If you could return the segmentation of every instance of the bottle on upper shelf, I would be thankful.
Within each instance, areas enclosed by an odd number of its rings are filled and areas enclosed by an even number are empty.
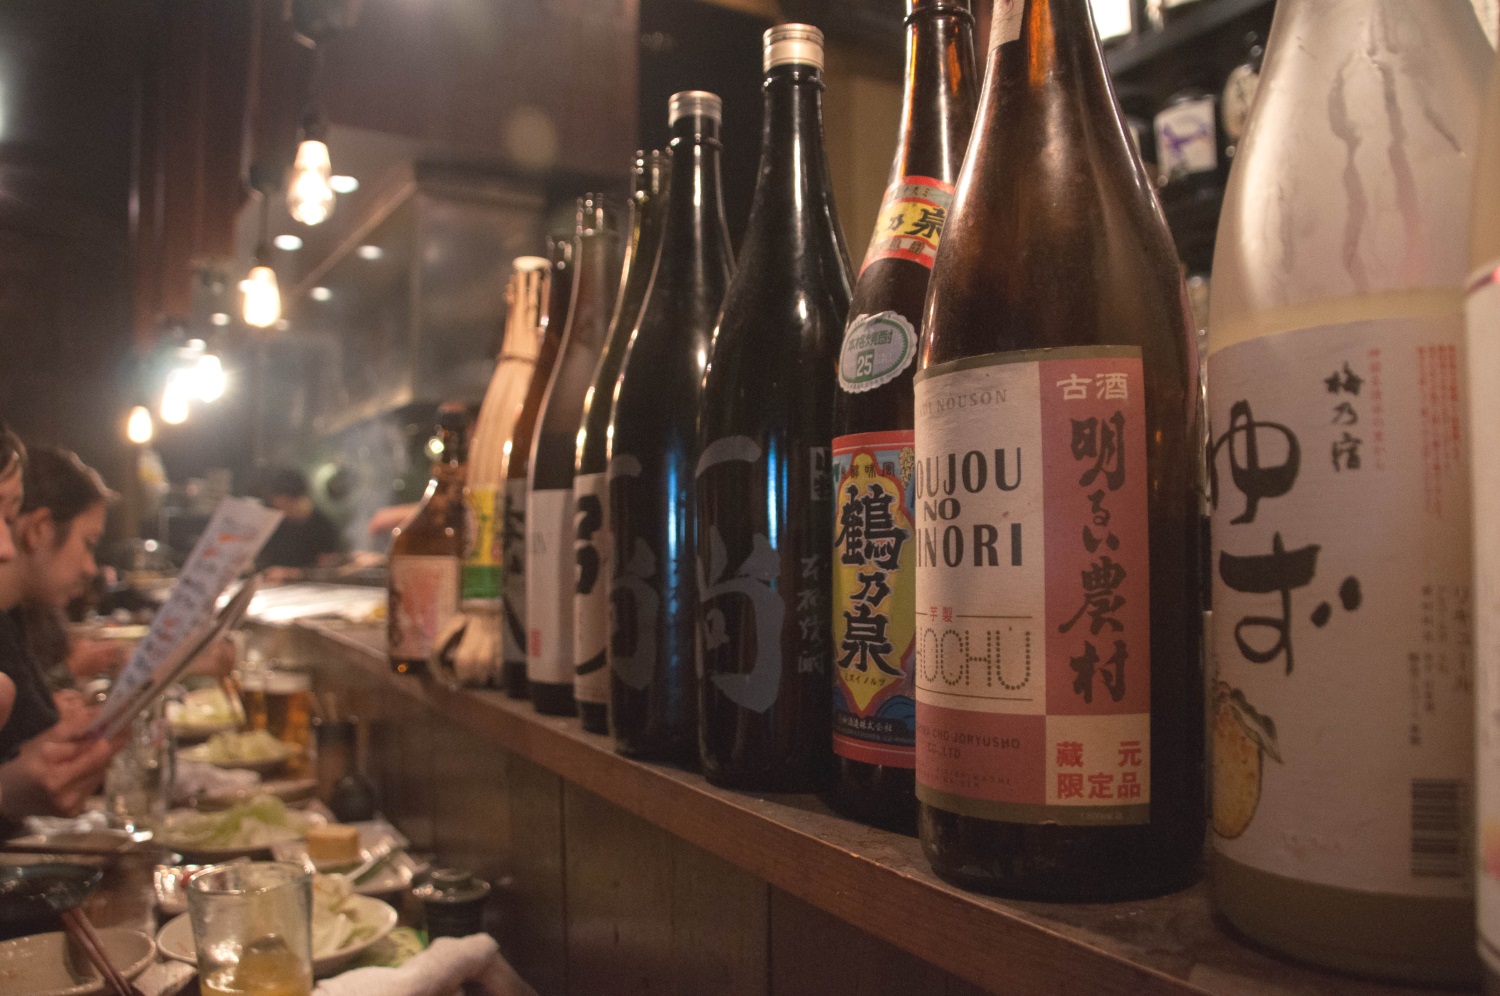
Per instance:
[[[502,602],[502,686],[510,697],[524,700],[529,694],[526,671],[527,622],[526,595],[526,512],[532,438],[553,367],[560,351],[572,281],[573,242],[571,236],[550,241],[546,279],[530,287],[540,298],[541,343],[522,407],[504,449],[504,477],[502,543],[504,555]]]
[[[710,782],[733,787],[791,791],[815,788],[826,779],[830,761],[830,538],[834,518],[829,446],[839,348],[850,302],[848,259],[835,213],[822,132],[823,33],[807,24],[781,24],[765,32],[764,122],[758,180],[738,266],[728,287],[704,380],[695,494],[697,524],[700,760]]]
[[[1021,0],[997,9],[979,113],[931,280],[915,390],[917,788],[922,845],[937,874],[965,886],[1019,897],[1093,901],[1159,893],[1186,886],[1198,876],[1204,836],[1203,692],[1197,588],[1200,454],[1198,368],[1177,256],[1139,158],[1131,148],[1084,0]]]
[[[1468,0],[1281,0],[1275,11],[1256,105],[1230,176],[1215,255],[1208,341],[1212,563],[1213,896],[1229,922],[1265,946],[1343,970],[1404,981],[1459,984],[1475,981],[1471,841],[1474,701],[1471,680],[1471,535],[1462,338],[1471,184],[1484,86],[1493,57]]]
[[[697,600],[693,487],[703,372],[714,326],[732,270],[732,252],[721,195],[719,129],[723,107],[716,94],[685,90],[669,99],[671,177],[665,226],[650,287],[620,373],[610,427],[609,514],[615,549],[609,595],[614,623],[608,650],[611,690],[610,724],[619,752],[636,758],[690,762],[697,757],[697,686],[694,665]]]
[[[582,726],[591,732],[607,734],[610,679],[607,663],[609,628],[608,579],[613,568],[607,479],[609,427],[618,377],[630,339],[639,317],[660,246],[669,169],[668,156],[655,150],[638,153],[632,175],[631,230],[625,249],[618,293],[603,352],[586,395],[575,447],[574,505],[576,578],[573,615],[574,653],[574,693]]]
[[[912,0],[907,20],[905,84],[900,134],[885,197],[853,296],[839,364],[832,446],[835,516],[833,526],[833,747],[836,771],[829,799],[835,808],[862,821],[915,834],[914,569],[916,559],[912,383],[925,294],[975,113],[979,80],[974,57],[973,24],[967,0]]]
[[[461,405],[445,405],[438,411],[437,446],[429,483],[414,513],[394,531],[389,558],[388,640],[391,665],[397,673],[424,672],[439,632],[458,611],[462,564],[465,548],[464,474],[469,416]]]
[[[536,423],[531,446],[526,515],[527,548],[526,577],[527,628],[526,673],[531,702],[540,713],[574,715],[574,634],[572,622],[573,596],[577,586],[574,552],[573,489],[577,439],[584,402],[607,337],[620,274],[619,239],[613,216],[601,194],[589,194],[579,199],[572,288],[566,327]]]

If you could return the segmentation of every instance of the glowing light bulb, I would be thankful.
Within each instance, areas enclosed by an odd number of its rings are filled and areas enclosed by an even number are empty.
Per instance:
[[[281,306],[279,289],[274,271],[268,266],[258,265],[253,267],[241,286],[244,292],[244,305],[243,318],[247,325],[263,328],[270,326],[280,317]]]
[[[332,167],[326,143],[309,139],[300,143],[288,186],[287,205],[289,212],[294,219],[309,226],[322,223],[334,211],[335,193],[330,181]]]
[[[176,425],[185,422],[189,414],[189,403],[191,395],[191,388],[184,370],[178,369],[169,374],[164,387],[159,413],[161,419],[165,424]]]
[[[215,354],[206,353],[198,358],[192,372],[196,398],[206,403],[211,403],[222,397],[226,390],[227,380],[221,361]]]
[[[149,410],[144,406],[137,406],[133,408],[128,417],[126,430],[128,440],[133,443],[143,445],[150,442],[153,437],[154,431],[153,421]]]

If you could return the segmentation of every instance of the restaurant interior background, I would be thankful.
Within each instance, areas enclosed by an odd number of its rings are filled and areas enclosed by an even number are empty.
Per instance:
[[[749,209],[759,138],[759,36],[774,20],[805,19],[828,33],[826,137],[838,207],[852,259],[861,258],[879,205],[900,113],[902,0],[124,0],[11,0],[0,7],[0,315],[16,361],[0,371],[0,400],[25,439],[73,447],[127,494],[112,537],[158,536],[183,552],[223,492],[255,493],[267,468],[291,462],[308,472],[316,499],[358,546],[371,543],[362,526],[376,508],[414,498],[425,484],[432,410],[445,399],[478,404],[498,347],[511,258],[544,251],[546,234],[565,228],[575,196],[589,188],[623,193],[633,151],[666,143],[665,98],[680,88],[706,88],[724,96],[724,189],[731,236],[738,241]],[[1170,100],[1218,92],[1235,66],[1258,56],[1274,0],[1193,2],[1165,33],[1137,29],[1112,41],[1110,59],[1123,107],[1146,122]],[[330,218],[314,227],[294,221],[286,208],[285,179],[307,125],[325,130],[334,175],[346,178]],[[1189,270],[1207,271],[1224,170],[1209,183],[1162,196]],[[189,342],[220,358],[223,397],[189,404],[179,425],[161,419],[164,387],[173,370],[197,362]],[[278,275],[283,317],[266,330],[243,324],[240,285],[260,251]],[[127,443],[127,415],[138,405],[152,412],[150,442]],[[977,37],[987,37],[990,0],[976,0]],[[1141,14],[1133,0],[1105,5]]]

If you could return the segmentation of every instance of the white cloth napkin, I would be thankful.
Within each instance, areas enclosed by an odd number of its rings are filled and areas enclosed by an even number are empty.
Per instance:
[[[537,996],[536,991],[523,980],[500,954],[496,942],[487,933],[461,938],[438,938],[424,951],[397,968],[370,967],[351,971],[319,982],[313,996],[447,996],[457,991],[463,982],[473,982],[485,996]]]

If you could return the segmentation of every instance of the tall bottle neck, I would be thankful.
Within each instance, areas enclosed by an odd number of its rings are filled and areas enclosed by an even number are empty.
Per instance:
[[[438,437],[440,442],[439,455],[432,465],[429,485],[427,491],[429,496],[438,491],[462,490],[465,482],[465,472],[467,456],[467,440],[463,431],[439,426]]]
[[[961,164],[975,112],[978,76],[974,54],[973,21],[967,0],[914,0],[906,22],[906,74],[900,133],[892,180],[912,174],[942,179],[955,177]]]
[[[616,251],[619,236],[609,229],[590,229],[578,235],[575,241],[572,295],[568,311],[568,338],[597,347],[601,345],[607,332],[615,297],[618,259]]]
[[[1103,59],[1094,30],[1089,0],[1016,0],[1016,7],[1021,8],[1010,34],[1019,33],[1019,44],[1024,52],[1025,79],[1030,88],[1042,88],[1060,78],[1085,78],[1103,73]],[[996,59],[1000,45],[1006,41],[1006,20],[997,13],[990,40],[990,60]]]
[[[670,145],[672,169],[663,246],[670,247],[671,257],[663,256],[662,266],[693,265],[706,254],[722,253],[727,264],[728,242],[720,182],[720,160],[722,148],[719,138],[719,123],[708,116],[688,114],[673,123]]]
[[[768,193],[782,191],[790,195],[792,212],[803,217],[826,211],[828,176],[823,140],[821,73],[810,65],[786,64],[771,68],[764,80],[764,120],[756,204]],[[766,210],[754,210],[752,214],[758,225],[774,221]]]

